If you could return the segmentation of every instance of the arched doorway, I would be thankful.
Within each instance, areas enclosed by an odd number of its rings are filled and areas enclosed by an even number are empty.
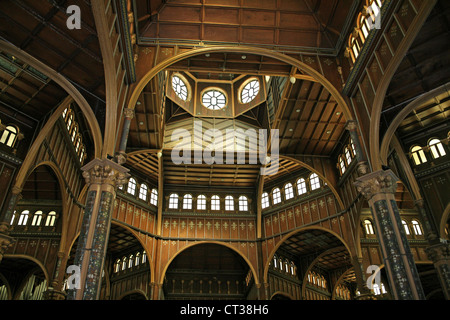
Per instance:
[[[47,275],[42,266],[33,259],[22,256],[9,255],[5,255],[0,266],[0,288],[4,288],[0,292],[2,295],[2,300],[44,300],[44,293],[47,289],[48,286]],[[6,291],[2,294],[5,289]]]
[[[152,280],[151,278],[150,261],[146,251],[134,233],[120,223],[114,221],[111,225],[104,267],[102,273],[102,282],[99,300],[121,300],[129,293],[133,293],[137,292],[142,295],[151,296],[149,284]],[[75,257],[78,244],[78,237],[75,241],[71,249],[67,266],[74,264]],[[134,295],[127,300],[139,300]],[[67,287],[67,279],[64,285],[65,290]]]
[[[266,267],[265,281],[269,284],[269,296],[277,292],[282,292],[298,300],[330,300],[332,297],[332,290],[335,283],[343,274],[348,272],[352,265],[348,248],[344,241],[330,231],[323,228],[315,227],[296,231],[285,237],[276,249],[274,254]],[[346,285],[354,292],[356,281],[354,273],[350,273],[346,278]]]
[[[164,298],[169,300],[188,299],[233,299],[238,300],[251,298],[254,280],[253,281],[252,272],[247,262],[235,251],[223,245],[212,243],[203,243],[188,248],[177,255],[172,261],[166,271],[163,286],[163,290]]]

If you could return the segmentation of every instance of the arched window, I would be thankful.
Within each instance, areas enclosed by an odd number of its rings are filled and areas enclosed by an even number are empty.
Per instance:
[[[270,203],[269,202],[269,196],[267,192],[265,192],[262,194],[261,203],[262,201],[261,205],[262,203],[262,209],[264,209],[268,207],[269,207]]]
[[[122,265],[121,269],[122,271],[126,269],[127,265],[127,257],[123,257],[122,261]]]
[[[48,213],[47,218],[45,224],[45,226],[54,226],[55,224],[56,216],[56,212],[54,211],[52,211]]]
[[[136,189],[136,180],[134,178],[130,178],[128,184],[127,192],[130,194],[131,194],[135,195]]]
[[[32,226],[40,226],[41,220],[42,220],[43,212],[39,210],[40,211],[36,211],[34,214],[32,222]]]
[[[354,143],[352,139],[350,139],[350,143],[351,151],[354,158],[356,155],[356,149]]]
[[[116,273],[120,271],[120,267],[121,261],[120,259],[117,259],[114,265],[114,272]]]
[[[185,194],[183,198],[183,209],[186,209],[191,210],[192,208],[192,199],[193,199],[191,194]]]
[[[439,139],[434,138],[429,141],[429,145],[431,153],[434,159],[436,159],[438,158],[446,155],[443,145]]]
[[[233,211],[234,209],[234,198],[230,195],[229,195],[225,197],[225,210],[228,211]]]
[[[346,165],[345,163],[342,155],[340,155],[339,158],[339,166],[341,175],[343,175],[345,173],[346,169]]]
[[[301,195],[307,192],[306,182],[304,178],[299,178],[296,183],[297,185],[297,189],[298,195]]]
[[[75,138],[77,134],[78,129],[76,125],[73,127],[72,135],[71,133],[71,139],[73,143],[75,142]]]
[[[287,183],[284,188],[285,195],[285,199],[287,200],[293,198],[294,196],[293,187],[291,183]]]
[[[421,235],[423,234],[422,231],[421,227],[418,221],[416,220],[412,220],[413,232],[414,230],[415,235]]]
[[[197,210],[206,210],[206,196],[204,195],[199,195],[197,198]]]
[[[211,198],[211,210],[220,210],[220,199],[218,195],[213,195]]]
[[[296,267],[294,263],[292,261],[290,264],[290,269],[291,275],[295,276],[296,274]]]
[[[148,188],[146,184],[141,184],[139,192],[139,198],[142,200],[147,201],[147,196]]]
[[[344,151],[347,163],[347,165],[350,165],[352,161],[352,156],[348,147],[345,147]]]
[[[406,221],[404,220],[402,220],[402,224],[404,228],[406,235],[410,235],[409,227],[408,226]]]
[[[142,264],[146,263],[147,259],[146,253],[144,250],[142,257],[142,263],[141,261]]]
[[[158,202],[158,193],[157,189],[153,188],[150,195],[150,202],[152,205],[157,206]]]
[[[274,268],[277,268],[278,264],[278,259],[276,255],[274,255],[273,260]]]
[[[239,199],[239,211],[248,211],[248,200],[246,196],[240,196]]]
[[[16,140],[17,134],[18,136],[18,131],[16,127],[12,126],[6,126],[5,130],[4,130],[2,135],[0,139],[0,143],[2,143],[9,147],[13,147]]]
[[[364,226],[366,233],[366,234],[370,234],[370,235],[374,234],[374,231],[373,226],[371,220],[367,219],[365,220],[364,221]]]
[[[310,182],[311,190],[315,190],[319,188],[320,188],[320,181],[318,175],[315,173],[314,173],[310,175]]]
[[[19,217],[18,225],[26,225],[28,220],[29,214],[29,210],[26,210],[22,211]]]
[[[140,254],[141,256],[140,252],[137,252],[135,256],[135,266],[138,266],[140,262]]]
[[[131,254],[128,259],[128,268],[132,268],[133,266],[134,259],[134,255],[132,254]]]
[[[169,197],[169,209],[178,209],[178,194],[172,193]]]
[[[277,204],[281,202],[281,192],[279,188],[275,188],[272,192],[273,204]]]
[[[72,127],[73,121],[73,115],[71,110],[69,110],[68,113],[68,115],[66,123],[68,132],[70,132]]]
[[[422,147],[418,146],[413,146],[411,149],[411,155],[414,161],[415,165],[419,165],[427,162],[427,159],[423,150]]]

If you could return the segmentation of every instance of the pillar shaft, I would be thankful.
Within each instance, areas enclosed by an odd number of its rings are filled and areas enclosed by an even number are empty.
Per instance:
[[[421,300],[425,298],[419,277],[405,232],[402,226],[400,215],[397,204],[395,200],[395,195],[398,179],[391,170],[381,170],[361,177],[356,180],[355,184],[357,188],[365,197],[368,201],[373,216],[377,236],[381,249],[387,274],[394,299],[399,300]]]
[[[132,109],[124,109],[124,114],[125,118],[124,121],[122,134],[120,142],[119,151],[119,153],[125,153],[131,122],[134,116],[134,110]]]
[[[450,243],[446,240],[441,240],[441,243],[436,244],[431,246],[426,249],[426,252],[428,256],[433,262],[435,268],[446,300],[450,300]]]
[[[97,300],[99,296],[101,283],[101,277],[104,264],[111,222],[111,216],[116,193],[116,187],[125,183],[128,177],[127,169],[112,161],[107,159],[95,159],[82,168],[84,177],[89,187],[87,194],[86,204],[75,258],[75,263],[80,269],[79,288],[71,289],[68,295],[68,300]]]

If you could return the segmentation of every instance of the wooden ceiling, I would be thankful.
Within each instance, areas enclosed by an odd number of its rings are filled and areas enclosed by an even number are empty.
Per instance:
[[[28,177],[25,183],[21,193],[24,200],[62,200],[60,186],[57,178],[53,171],[46,165],[43,165],[36,168]]]
[[[103,66],[96,29],[89,2],[78,0],[69,3],[79,5],[81,12],[82,28],[71,30],[67,28],[66,23],[67,18],[66,9],[68,5],[66,0],[52,1],[6,0],[0,2],[0,38],[13,44],[69,79],[94,107],[97,102],[105,102],[105,90]],[[2,53],[0,57],[0,103],[3,112],[13,114],[23,114],[35,121],[41,120],[43,115],[47,113],[57,105],[67,94],[54,83],[21,61]]]
[[[171,42],[176,43],[197,43],[214,44],[223,43],[268,46],[272,48],[288,48],[292,50],[311,49],[335,49],[339,41],[354,2],[350,0],[335,0],[331,1],[309,0],[187,0],[166,1],[160,0],[136,0],[136,18],[138,41],[143,44]]]
[[[435,7],[414,41],[395,74],[389,86],[383,108],[382,121],[382,129],[386,129],[399,110],[419,96],[448,82],[450,71],[450,44],[449,40],[450,26],[450,3],[446,1],[438,1]],[[419,108],[410,114],[399,127],[399,132],[402,136],[408,134],[414,134],[417,130],[434,126],[447,119],[450,114],[448,96],[443,95]]]
[[[314,259],[325,252],[328,252],[320,257],[318,264],[320,268],[330,271],[338,269],[348,269],[352,266],[349,253],[341,241],[331,234],[321,230],[312,229],[300,232],[290,237],[283,242],[277,251],[281,255],[287,256],[298,262],[302,259],[312,257]]]

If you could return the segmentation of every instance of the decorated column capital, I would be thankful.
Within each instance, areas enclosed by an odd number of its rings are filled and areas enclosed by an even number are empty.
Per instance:
[[[433,261],[433,263],[436,263],[440,261],[445,260],[449,261],[450,259],[450,244],[448,241],[444,240],[440,243],[426,248],[425,250],[429,258],[429,259]]]
[[[124,110],[124,116],[129,119],[133,119],[134,117],[135,112],[134,109],[126,108],[122,109]]]
[[[397,182],[400,179],[390,170],[378,170],[380,171],[373,172],[363,176],[356,179],[355,184],[358,191],[368,200],[370,200],[377,194],[383,193],[384,194],[390,194],[394,195],[397,189]]]
[[[81,168],[83,172],[83,176],[87,184],[108,184],[114,187],[118,187],[128,182],[127,181],[130,176],[127,172],[130,170],[108,159],[95,159]]]
[[[358,124],[356,120],[348,120],[346,123],[345,128],[346,130],[351,131],[356,131],[357,129],[357,124]]]

